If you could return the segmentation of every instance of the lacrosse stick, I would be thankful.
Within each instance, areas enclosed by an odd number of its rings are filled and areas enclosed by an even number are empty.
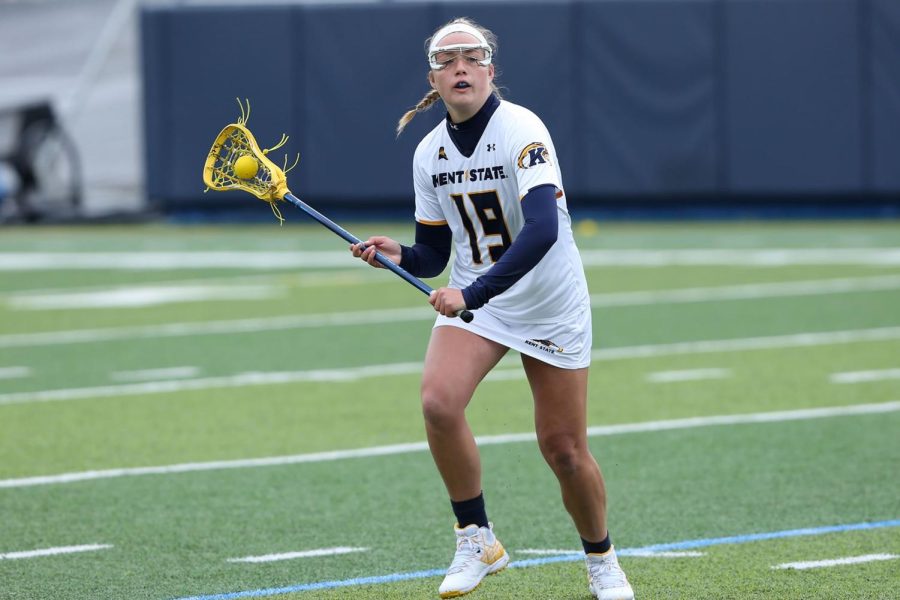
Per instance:
[[[236,123],[229,124],[219,133],[208,154],[203,171],[203,179],[208,189],[219,191],[239,189],[250,193],[269,204],[277,218],[284,222],[277,204],[286,200],[348,242],[365,246],[362,241],[292,194],[287,186],[286,173],[296,166],[299,158],[288,168],[286,155],[283,169],[279,168],[265,155],[284,145],[288,138],[284,133],[278,144],[268,149],[260,149],[253,135],[246,126],[249,116],[249,100],[245,109],[238,99],[241,109],[241,116]],[[375,260],[430,297],[433,289],[376,250]],[[464,322],[472,322],[473,316],[469,310],[461,310],[456,313]]]

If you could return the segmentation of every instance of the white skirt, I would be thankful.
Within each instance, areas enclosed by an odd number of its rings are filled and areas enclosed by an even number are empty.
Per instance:
[[[545,323],[537,324],[508,322],[501,320],[496,313],[488,311],[486,306],[472,312],[474,317],[471,323],[466,323],[458,318],[449,318],[439,314],[433,327],[452,326],[467,330],[512,349],[557,367],[568,369],[576,369],[588,367],[591,363],[592,329],[591,311],[589,307],[558,323]]]

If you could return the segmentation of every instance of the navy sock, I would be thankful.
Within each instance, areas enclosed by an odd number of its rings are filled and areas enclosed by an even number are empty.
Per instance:
[[[459,527],[463,528],[469,525],[474,524],[480,527],[488,527],[488,521],[485,509],[483,492],[476,497],[471,499],[458,502],[451,500],[451,505]]]
[[[612,546],[608,531],[606,537],[602,540],[598,542],[591,542],[582,538],[581,539],[585,554],[604,554],[610,550]]]

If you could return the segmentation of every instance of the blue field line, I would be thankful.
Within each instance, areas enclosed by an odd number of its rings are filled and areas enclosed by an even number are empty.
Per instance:
[[[860,523],[797,529],[723,537],[688,540],[678,542],[645,546],[637,548],[616,549],[619,556],[692,549],[720,545],[731,545],[776,539],[818,535],[893,527],[900,527],[900,519],[868,523]],[[232,600],[236,599],[272,596],[283,594],[335,588],[388,583],[439,576],[443,575],[447,569],[431,569],[421,571],[339,580],[326,581],[282,587],[178,598],[174,600]],[[563,562],[575,562],[583,560],[583,552],[577,551],[570,554],[514,561],[510,564],[509,568],[525,568]]]
[[[420,571],[377,576],[362,577],[353,579],[325,581],[315,583],[294,585],[280,588],[273,588],[236,592],[180,598],[176,600],[231,600],[241,598],[250,598],[308,591],[374,584],[390,583],[414,579],[419,579],[444,575],[447,569],[433,569]]]
[[[844,532],[900,526],[900,520],[889,520],[872,523],[862,523],[813,528],[797,529],[773,532],[716,538],[690,540],[679,542],[653,545],[631,550],[631,552],[659,552],[685,550],[727,544],[739,544],[766,540]],[[627,556],[627,549],[616,553]]]

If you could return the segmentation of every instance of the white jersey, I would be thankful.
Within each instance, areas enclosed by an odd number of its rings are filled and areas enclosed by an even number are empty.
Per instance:
[[[415,218],[418,222],[431,225],[448,224],[452,231],[455,254],[448,287],[463,289],[490,269],[523,228],[524,219],[520,201],[533,187],[550,183],[557,188],[558,240],[537,265],[506,291],[494,297],[482,308],[505,321],[517,323],[553,323],[568,315],[589,309],[589,298],[581,259],[574,242],[564,189],[553,143],[543,122],[528,109],[502,100],[488,123],[471,157],[467,158],[460,153],[447,131],[444,119],[418,144],[414,160],[414,178],[416,202]]]

